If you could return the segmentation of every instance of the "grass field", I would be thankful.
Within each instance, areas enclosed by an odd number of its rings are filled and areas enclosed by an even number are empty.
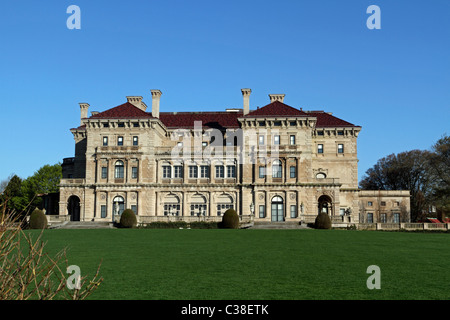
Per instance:
[[[68,248],[69,264],[79,265],[83,274],[93,275],[102,259],[101,275],[105,280],[89,299],[144,299],[191,300],[203,299],[214,300],[259,300],[326,299],[330,300],[351,299],[426,299],[450,299],[450,233],[418,233],[338,230],[202,230],[106,229],[102,230],[46,230],[43,235],[48,253],[54,254],[64,247]],[[378,265],[381,271],[381,289],[369,290],[365,284],[369,276],[366,272],[369,265]]]

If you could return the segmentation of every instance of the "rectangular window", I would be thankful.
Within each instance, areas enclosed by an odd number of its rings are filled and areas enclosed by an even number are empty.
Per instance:
[[[107,179],[107,167],[102,167],[101,170],[101,178],[103,179]]]
[[[236,178],[236,168],[233,164],[232,166],[227,166],[227,177],[230,178]]]
[[[295,205],[291,205],[290,208],[290,217],[292,218],[296,218],[297,216],[297,206]]]
[[[280,145],[280,136],[279,135],[275,135],[274,138],[274,145]]]
[[[108,146],[108,137],[103,137],[103,146]]]
[[[198,167],[196,166],[189,166],[189,178],[197,178],[198,176]]]
[[[138,168],[136,167],[132,167],[132,179],[137,179],[138,177]]]
[[[295,135],[290,135],[290,145],[295,145]]]
[[[209,142],[204,141],[203,143],[202,141],[202,147],[207,147],[208,143]]]
[[[265,207],[264,205],[260,205],[259,208],[259,218],[265,218]]]
[[[344,135],[344,131],[338,131],[338,135],[344,136],[342,135]]]
[[[281,126],[282,125],[281,121],[275,121],[274,124],[274,126]]]
[[[282,168],[281,164],[274,163],[272,166],[272,177],[275,178],[282,178]]]
[[[394,223],[399,223],[400,221],[400,214],[398,213],[394,213],[393,217],[394,221]]]
[[[165,179],[171,178],[171,166],[163,166],[163,178],[167,178]]]
[[[317,131],[317,135],[322,136],[324,135],[324,132],[322,131]]]
[[[317,152],[320,154],[323,154],[323,144],[318,144],[318,148]]]
[[[133,146],[138,146],[138,136],[133,136]]]
[[[368,201],[368,206],[372,207],[373,206],[373,202],[372,201]]]
[[[342,144],[338,144],[338,153],[343,154],[344,152],[344,145]]]
[[[294,166],[290,166],[290,178],[295,178],[296,176],[296,167]]]
[[[386,213],[383,213],[380,215],[381,223],[386,223],[387,221],[387,217]]]
[[[217,216],[221,216],[229,209],[234,209],[233,204],[218,204],[217,207]]]
[[[174,166],[174,178],[183,178],[183,169],[182,171],[183,167],[181,166]]]
[[[117,140],[117,145],[119,146],[123,146],[123,137],[121,136],[119,136]]]
[[[291,121],[290,124],[290,126],[296,126],[297,125],[295,121]]]
[[[264,166],[260,166],[259,169],[259,178],[264,178],[266,174],[266,167]]]
[[[163,210],[164,216],[179,216],[180,210],[180,205],[178,204],[164,204]]]
[[[381,201],[381,206],[386,206],[386,202],[385,201]]]
[[[373,223],[373,213],[368,213],[367,216],[367,222],[369,223]]]
[[[259,135],[259,145],[264,145],[265,141],[264,143],[265,138],[264,135]]]
[[[139,122],[134,122],[133,125],[133,127],[139,127]]]
[[[106,205],[101,205],[101,218],[106,218],[107,214],[106,211]]]
[[[209,178],[209,166],[201,166],[200,169],[200,177],[203,178]]]
[[[131,205],[131,209],[137,216],[137,205]]]
[[[124,123],[118,123],[118,127],[124,128],[123,127],[125,126]]]
[[[217,166],[215,167],[216,171],[216,178],[224,178],[224,166]]]
[[[206,204],[191,204],[190,212],[191,216],[206,216],[206,211],[207,209]]]
[[[340,208],[340,216],[344,216],[345,214],[345,208]]]

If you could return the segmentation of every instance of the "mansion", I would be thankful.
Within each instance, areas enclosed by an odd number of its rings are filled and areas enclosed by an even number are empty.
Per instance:
[[[81,117],[80,126],[71,129],[75,142],[75,156],[62,160],[63,177],[60,183],[59,217],[74,221],[116,221],[124,209],[133,209],[140,223],[158,221],[220,221],[223,214],[229,208],[235,209],[242,221],[311,223],[320,211],[327,212],[335,223],[408,222],[410,208],[409,191],[362,191],[358,187],[357,139],[362,127],[343,120],[326,111],[308,111],[284,104],[285,94],[269,94],[268,105],[250,109],[250,89],[242,89],[243,106],[222,111],[172,112],[160,112],[161,90],[151,90],[151,111],[140,96],[128,96],[125,103],[101,112],[93,111],[89,114],[89,103],[80,103]]]

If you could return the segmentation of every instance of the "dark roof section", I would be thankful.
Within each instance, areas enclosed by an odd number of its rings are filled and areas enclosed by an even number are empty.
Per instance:
[[[238,118],[242,116],[242,110],[237,112],[170,112],[166,112],[160,113],[160,119],[167,128],[194,128],[195,121],[202,121],[202,128],[214,128],[219,130],[229,128],[239,128],[240,126]]]
[[[287,105],[279,101],[275,101],[261,108],[251,111],[244,117],[249,118],[258,117],[281,116],[302,116],[300,117],[309,116],[304,112],[302,111]]]
[[[241,127],[237,118],[248,118],[271,117],[317,117],[316,127],[358,127],[353,124],[343,120],[323,111],[303,111],[287,105],[279,101],[275,101],[263,107],[253,110],[244,116],[242,110],[237,111],[217,112],[164,112],[160,113],[160,121],[168,128],[194,128],[195,121],[202,121],[202,128],[214,128],[218,129],[235,128]],[[91,116],[90,119],[147,119],[154,118],[150,112],[146,112],[140,109],[128,102]],[[85,129],[85,124],[75,129]]]
[[[357,127],[357,126],[353,124],[343,120],[323,111],[306,111],[305,113],[308,115],[312,115],[312,116],[317,118],[316,127],[322,128],[323,127]]]
[[[90,117],[90,119],[106,118],[111,119],[126,119],[133,118],[131,119],[142,118],[152,118],[151,114],[148,113],[142,110],[127,101],[126,103],[97,114]]]

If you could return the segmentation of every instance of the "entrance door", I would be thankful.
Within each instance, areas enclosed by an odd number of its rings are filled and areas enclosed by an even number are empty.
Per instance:
[[[284,209],[283,200],[281,197],[277,196],[272,199],[271,210],[271,221],[275,222],[284,221]]]
[[[68,213],[70,216],[70,220],[73,221],[80,221],[80,199],[76,196],[72,196],[69,198],[68,205]]]

